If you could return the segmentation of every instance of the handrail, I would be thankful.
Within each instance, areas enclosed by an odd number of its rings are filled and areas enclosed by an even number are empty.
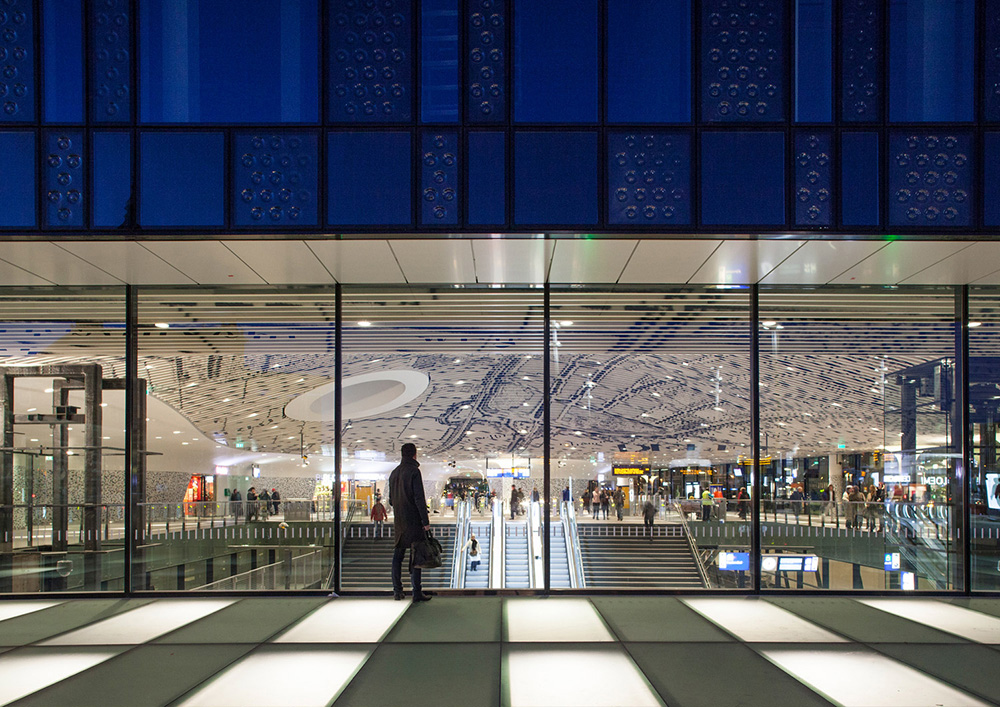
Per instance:
[[[675,500],[673,504],[680,517],[683,530],[692,554],[695,559],[699,574],[704,587],[709,589],[710,585],[707,572],[695,541],[689,527],[687,519],[679,503]]]
[[[491,527],[492,531],[490,555],[490,578],[489,587],[494,588],[501,588],[505,586],[504,558],[505,548],[505,522],[503,508],[503,501],[496,497],[493,502]]]
[[[325,588],[329,590],[334,590],[335,573],[336,567],[342,560],[344,544],[349,536],[350,529],[356,520],[359,508],[363,507],[363,502],[353,499],[345,499],[347,506],[347,511],[342,520],[341,535],[341,541],[339,545],[339,555],[331,565]]]
[[[542,557],[543,550],[541,532],[541,525],[540,502],[536,501],[530,501],[528,507],[528,516],[526,525],[529,579],[529,587],[537,588],[539,584],[539,575],[544,575],[544,561]]]
[[[450,584],[451,588],[464,588],[465,584],[466,566],[465,546],[468,541],[470,533],[471,511],[471,502],[467,499],[457,505],[456,534],[452,562],[452,568]]]
[[[570,575],[570,588],[586,588],[585,574],[583,570],[582,555],[580,546],[574,506],[572,502],[562,501],[560,507],[560,515],[564,533],[564,538],[567,548],[567,553]]]

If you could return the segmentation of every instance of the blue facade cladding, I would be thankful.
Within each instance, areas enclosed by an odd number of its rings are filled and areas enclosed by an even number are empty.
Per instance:
[[[408,225],[412,224],[411,207],[411,134],[407,132],[331,132],[327,139],[327,202],[328,224],[333,225],[353,226],[379,224]]]
[[[614,133],[608,136],[608,200],[609,222],[615,224],[660,226],[665,225],[688,225],[691,221],[691,141],[689,133],[648,133]]]
[[[508,75],[506,41],[508,34],[506,9],[508,0],[469,0],[466,5],[468,9],[465,23],[467,48],[465,55],[465,76],[464,91],[467,121],[472,124],[485,123],[501,123],[505,121],[508,103],[506,81]]]
[[[701,145],[701,213],[702,223],[708,225],[724,225],[747,224],[756,226],[781,224],[785,222],[784,189],[784,134],[779,132],[729,132],[714,131],[702,133]]]
[[[475,131],[468,134],[468,189],[467,222],[472,226],[502,226],[506,220],[506,136],[504,132],[494,131]]]
[[[954,227],[971,225],[973,205],[971,134],[965,132],[921,132],[892,132],[889,141],[888,187],[890,195],[888,217],[890,226]]]
[[[318,137],[315,133],[297,132],[261,132],[238,132],[235,137],[233,157],[233,172],[234,220],[237,225],[255,227],[283,227],[298,225],[317,225],[318,218]]]
[[[832,222],[833,185],[832,181],[832,138],[829,132],[812,132],[798,131],[795,136],[794,144],[795,204],[795,226],[829,226]]]
[[[875,227],[879,225],[883,210],[880,206],[880,161],[879,157],[880,137],[877,132],[846,132],[841,134],[841,222],[846,228]]]
[[[85,214],[86,175],[84,139],[82,131],[46,130],[44,137],[45,148],[47,152],[44,164],[44,199],[45,203],[44,222],[46,226],[54,227],[77,228],[87,225]]]
[[[92,119],[96,122],[129,122],[132,116],[131,108],[133,65],[131,53],[132,26],[130,4],[127,0],[104,0],[88,3],[90,31],[90,41],[93,55],[90,64],[90,107]]]
[[[0,8],[0,123],[25,122],[33,121],[36,115],[35,104],[37,90],[35,84],[35,60],[36,54],[34,38],[35,23],[34,6],[31,0],[6,0]]]
[[[881,0],[846,0],[840,3],[841,22],[843,39],[840,47],[841,63],[840,107],[841,119],[846,122],[876,122],[881,120],[884,79],[882,67],[884,50],[883,39],[885,15]]]
[[[985,21],[983,27],[985,49],[983,57],[983,94],[982,118],[987,121],[994,122],[1000,122],[1000,0],[985,0],[984,5]]]
[[[84,65],[81,60],[84,52],[84,13],[82,0],[46,0],[41,4],[42,24],[42,51],[44,96],[43,111],[44,120],[49,123],[84,123]]]
[[[984,135],[984,193],[984,224],[991,227],[1000,226],[1000,133],[989,132]]]
[[[140,146],[143,156],[140,172],[139,222],[142,227],[213,227],[224,226],[224,158],[225,134],[216,131],[208,132],[143,132],[140,137]]]
[[[589,226],[598,223],[597,197],[598,193],[598,147],[596,134],[589,132],[519,132],[515,134],[514,177],[514,202],[515,224],[544,226],[566,224]]]
[[[93,187],[92,212],[91,225],[98,229],[113,229],[128,228],[135,206],[132,196],[132,154],[131,133],[124,131],[95,131],[92,136]]]
[[[30,228],[36,226],[36,199],[35,134],[30,131],[0,131],[0,227],[13,228]]]
[[[458,135],[454,132],[445,132],[425,132],[422,137],[421,174],[421,220],[423,224],[436,223],[446,225],[457,225],[460,220],[460,200]]]

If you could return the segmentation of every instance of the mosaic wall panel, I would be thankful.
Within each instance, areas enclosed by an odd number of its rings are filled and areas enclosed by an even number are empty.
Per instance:
[[[701,118],[707,122],[748,122],[781,121],[785,115],[785,3],[780,0],[704,0],[702,4],[701,86]]]
[[[84,154],[83,133],[79,131],[46,131],[44,139],[45,147],[47,151],[44,163],[44,222],[46,226],[67,228],[82,227],[86,224],[84,209],[85,205],[85,186],[86,170],[84,166]]]
[[[829,226],[832,221],[831,208],[832,202],[832,139],[830,133],[810,132],[798,132],[795,136],[794,150],[795,158],[794,174],[795,178],[795,225],[800,226]]]
[[[466,22],[467,44],[465,83],[466,117],[470,123],[496,123],[505,121],[507,108],[506,85],[506,47],[507,29],[506,12],[507,0],[469,0]]]
[[[90,14],[91,44],[93,55],[90,64],[90,109],[93,120],[97,122],[128,122],[131,118],[131,28],[130,5],[129,0],[97,0],[88,4]]]
[[[653,225],[689,224],[691,220],[691,157],[690,136],[685,133],[616,133],[608,136],[609,221],[614,224]]]
[[[330,3],[329,54],[329,72],[330,92],[329,119],[333,122],[388,123],[410,121],[413,113],[413,9],[411,0],[334,0]]]
[[[316,225],[318,221],[318,138],[315,134],[299,132],[258,132],[254,133],[239,133],[235,136],[234,153],[234,217],[237,224],[242,226],[265,227]]]
[[[884,79],[882,75],[884,16],[881,0],[844,0],[841,5],[842,38],[841,55],[841,117],[843,121],[862,122],[880,121]]]
[[[35,53],[33,37],[34,29],[34,14],[32,0],[5,0],[0,6],[0,106],[0,121],[5,122],[31,121],[35,119]]]
[[[889,188],[889,224],[893,226],[931,227],[968,226],[973,222],[972,187],[972,139],[970,134],[953,132],[931,132],[912,133],[895,132],[890,135],[888,172]]]
[[[985,43],[985,52],[983,60],[983,119],[993,122],[1000,122],[1000,0],[985,0],[985,21],[983,30]]]
[[[421,222],[426,225],[438,224],[445,225],[454,225],[459,223],[459,173],[458,138],[457,133],[425,132],[422,138],[421,187]]]

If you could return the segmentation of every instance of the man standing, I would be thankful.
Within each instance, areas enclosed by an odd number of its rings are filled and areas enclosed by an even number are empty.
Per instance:
[[[416,446],[412,443],[405,443],[401,449],[401,462],[391,473],[389,479],[389,504],[394,508],[394,522],[395,544],[392,563],[392,581],[395,600],[400,600],[404,598],[401,575],[403,557],[412,543],[423,539],[430,526],[421,473],[416,458]],[[412,566],[413,559],[411,550],[409,566],[413,602],[429,601],[431,597],[422,591],[421,576],[422,572],[421,568]]]
[[[708,522],[711,518],[712,511],[714,507],[714,499],[709,489],[705,489],[702,494],[701,506],[702,506],[702,522]]]

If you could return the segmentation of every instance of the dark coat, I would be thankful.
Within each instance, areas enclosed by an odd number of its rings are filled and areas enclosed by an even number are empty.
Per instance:
[[[429,519],[419,463],[414,459],[405,458],[391,473],[389,479],[389,503],[393,509],[394,514],[395,546],[408,547],[414,542],[424,537],[423,527],[429,525]]]

